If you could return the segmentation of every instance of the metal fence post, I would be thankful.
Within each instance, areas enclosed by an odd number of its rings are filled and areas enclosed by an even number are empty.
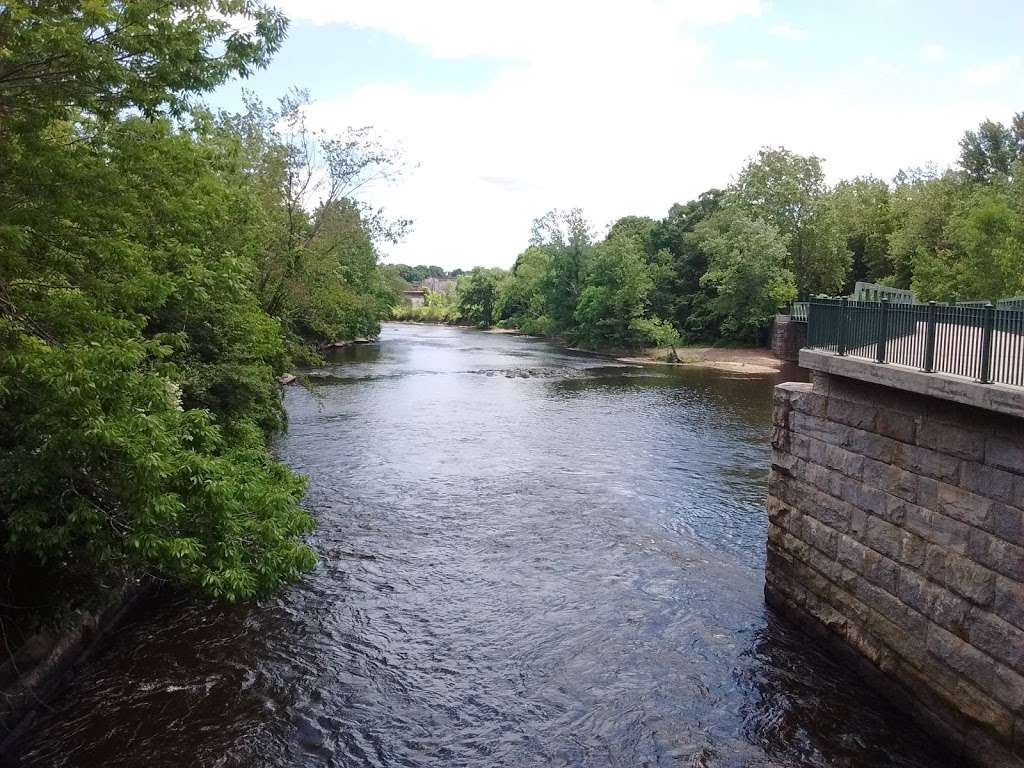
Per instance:
[[[935,345],[936,341],[936,326],[937,304],[935,301],[928,301],[926,333],[924,356],[924,371],[931,374],[934,370]]]
[[[983,335],[981,349],[980,382],[985,384],[991,383],[991,362],[992,340],[995,322],[995,308],[990,301],[983,309],[984,316]]]
[[[846,340],[847,332],[848,298],[844,297],[841,301],[839,322],[838,327],[837,350],[837,355],[842,356],[846,355],[847,339]]]
[[[876,350],[876,362],[882,364],[886,362],[887,340],[888,340],[889,298],[882,298],[881,303]]]

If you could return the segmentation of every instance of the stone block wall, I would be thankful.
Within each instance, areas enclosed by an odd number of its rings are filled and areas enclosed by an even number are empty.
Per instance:
[[[1024,420],[957,403],[825,373],[813,372],[811,384],[790,383],[776,387],[768,506],[769,528],[766,597],[769,603],[842,651],[928,726],[946,736],[979,766],[1024,767]]]
[[[795,322],[787,315],[776,315],[773,323],[771,337],[771,348],[774,355],[780,359],[793,362],[798,361],[800,349],[805,346],[807,334],[807,322]]]

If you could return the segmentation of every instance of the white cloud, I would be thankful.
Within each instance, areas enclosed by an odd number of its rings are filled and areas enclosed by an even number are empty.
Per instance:
[[[738,70],[744,72],[753,73],[765,71],[770,67],[770,63],[768,59],[760,57],[746,57],[735,60],[734,67]]]
[[[644,0],[618,4],[591,2],[544,3],[526,0],[516,5],[472,2],[284,2],[287,11],[321,23],[345,23],[387,31],[441,57],[495,56],[505,62],[489,82],[469,89],[429,89],[371,82],[339,100],[317,102],[308,110],[311,124],[330,130],[352,125],[375,125],[385,138],[400,142],[417,168],[399,183],[372,189],[372,203],[416,220],[415,230],[405,243],[390,250],[391,260],[468,267],[478,264],[509,266],[527,242],[531,220],[551,208],[581,206],[600,227],[627,213],[662,216],[673,202],[684,202],[712,186],[722,186],[762,144],[779,144],[825,157],[830,178],[867,173],[889,177],[901,167],[952,161],[960,133],[985,115],[1009,114],[1021,91],[983,102],[951,94],[945,86],[922,98],[887,91],[900,83],[851,61],[849,77],[809,86],[791,78],[770,83],[722,85],[709,63],[709,25],[761,14],[761,2],[738,0],[723,3]],[[731,65],[752,72],[768,64],[754,49]]]
[[[628,3],[594,2],[590,0],[520,0],[516,2],[482,2],[478,0],[372,0],[279,0],[278,4],[291,18],[304,19],[320,24],[339,23],[385,31],[415,44],[436,56],[446,58],[477,56],[537,60],[559,58],[582,45],[596,53],[601,47],[621,42],[632,48],[634,34],[659,29],[670,35],[682,26],[699,27],[724,23],[745,15],[759,16],[762,12],[763,0],[663,0],[638,0]]]
[[[889,77],[900,74],[900,68],[890,61],[874,56],[869,56],[864,59],[864,64],[865,70],[874,74]]]
[[[930,44],[923,47],[920,52],[921,58],[927,61],[934,62],[939,61],[944,59],[946,55],[946,49],[941,44]]]
[[[285,13],[320,23],[340,23],[386,31],[442,58],[489,56],[509,62],[485,88],[469,92],[427,92],[396,85],[371,85],[359,89],[343,102],[320,102],[308,110],[312,124],[335,130],[349,124],[371,124],[402,145],[419,167],[399,184],[375,189],[373,202],[416,219],[415,232],[391,253],[395,259],[468,266],[477,263],[509,263],[527,240],[532,219],[552,207],[584,206],[600,225],[621,214],[625,194],[641,212],[661,212],[677,196],[649,179],[651,167],[668,168],[664,151],[682,136],[676,123],[708,49],[696,36],[700,30],[743,16],[760,16],[762,0],[728,0],[712,3],[695,0],[640,0],[627,4],[527,0],[514,4],[457,0],[429,3],[379,0],[371,3],[283,0]]]
[[[1003,82],[1021,66],[1021,57],[1014,56],[1000,62],[994,62],[976,67],[970,70],[965,74],[964,78],[967,83],[977,86],[988,85]]]
[[[808,36],[807,32],[799,28],[787,23],[776,23],[769,27],[769,34],[774,36],[796,41],[806,40]]]

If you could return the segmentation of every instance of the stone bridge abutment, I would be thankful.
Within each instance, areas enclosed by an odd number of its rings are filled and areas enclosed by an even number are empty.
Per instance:
[[[768,506],[769,530],[766,594],[768,603],[840,651],[933,731],[940,733],[981,766],[1024,767],[1024,389],[988,385],[804,349],[800,363],[813,372],[811,384],[781,384],[776,390]]]

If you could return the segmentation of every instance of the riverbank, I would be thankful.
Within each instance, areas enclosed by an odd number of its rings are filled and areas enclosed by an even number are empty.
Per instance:
[[[692,347],[664,347],[648,348],[636,354],[615,357],[619,362],[649,365],[656,365],[711,368],[740,374],[759,375],[779,373],[786,362],[774,356],[771,351],[763,348],[694,346]],[[674,354],[678,361],[672,359]]]

